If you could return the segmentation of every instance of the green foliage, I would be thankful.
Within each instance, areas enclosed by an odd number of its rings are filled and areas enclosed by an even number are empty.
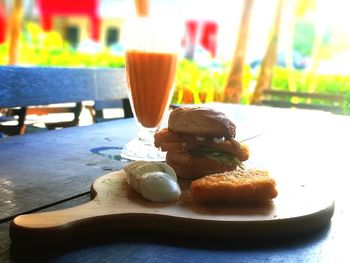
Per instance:
[[[317,6],[317,0],[296,0],[296,7],[295,12],[297,17],[304,17],[311,11],[312,11],[316,10]]]
[[[94,54],[82,53],[70,47],[57,32],[52,32],[46,33],[36,24],[32,23],[28,23],[20,39],[19,64],[24,65],[53,66],[86,67],[123,67],[125,64],[124,56],[117,56],[107,49]],[[172,102],[177,104],[196,103],[204,103],[216,101],[220,102],[224,100],[224,90],[229,68],[229,64],[225,62],[221,63],[213,62],[211,66],[201,66],[194,62],[185,59],[180,61],[179,66],[177,71],[175,91]],[[346,96],[346,102],[344,106],[344,111],[350,114],[350,76],[332,75],[319,75],[317,78],[314,92],[337,94],[342,94]],[[308,84],[312,73],[300,71],[292,71],[289,69],[279,67],[275,67],[272,83],[273,88],[284,90],[288,90],[288,79],[292,73],[296,84],[296,91],[308,91]],[[311,49],[310,44],[314,35],[314,30],[311,25],[300,25],[302,29],[294,44],[302,54],[311,54]],[[252,92],[249,88],[251,82],[257,76],[253,76],[249,66],[245,64],[243,79],[244,92],[241,102],[248,103]],[[0,45],[0,64],[6,65],[8,60],[8,43]],[[307,38],[301,36],[308,35]]]
[[[313,23],[304,21],[297,21],[295,25],[295,31],[293,43],[293,49],[301,54],[305,56],[310,56],[312,53],[313,44],[315,36],[315,26]]]
[[[36,24],[32,23],[28,23],[20,39],[19,48],[19,59],[18,64],[23,65],[54,66],[85,67],[119,67],[124,66],[124,56],[115,55],[107,49],[94,54],[86,53],[82,53],[70,47],[68,43],[64,42],[61,36],[56,32],[45,32]],[[0,45],[0,64],[5,65],[8,63],[8,44]]]
[[[180,61],[177,71],[175,93],[173,97],[173,103],[202,103],[216,101],[223,101],[223,85],[226,75],[222,70],[217,70],[210,68],[202,67],[195,63],[189,60],[183,59],[185,60]]]
[[[175,91],[172,102],[176,104],[184,104],[216,102],[220,102],[224,101],[224,90],[229,69],[228,63],[216,64],[209,66],[201,66],[193,61],[184,59],[180,61],[177,72]],[[252,77],[249,66],[245,64],[243,75],[243,83],[244,89],[242,103],[248,103],[249,92],[248,91],[249,84]]]
[[[7,56],[8,52],[8,45],[6,44],[2,44],[4,45],[0,45],[0,65],[4,65],[7,64],[8,58],[7,59],[8,55]]]
[[[340,75],[317,75],[317,83],[315,92],[324,93],[342,94],[350,92],[350,76]],[[292,70],[280,67],[274,67],[274,75],[272,85],[275,88],[283,90],[288,90],[288,79],[289,73],[290,75]],[[297,91],[308,91],[307,82],[310,77],[310,73],[296,70],[292,73],[295,75]]]
[[[316,89],[311,92],[324,93],[344,95],[346,99],[345,103],[343,106],[345,113],[350,114],[350,76],[342,75],[318,75],[316,79]],[[275,89],[285,90],[289,91],[288,82],[288,77],[290,73],[291,75],[291,70],[289,69],[278,67],[274,67],[274,75],[272,83],[272,87]],[[308,80],[312,77],[311,74],[313,73],[298,71],[296,70],[292,72],[296,81],[296,91],[303,92],[310,92],[308,88]],[[324,103],[319,101],[313,101],[313,103]]]

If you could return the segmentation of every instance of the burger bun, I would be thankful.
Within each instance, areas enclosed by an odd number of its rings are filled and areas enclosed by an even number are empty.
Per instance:
[[[205,137],[217,137],[234,138],[236,133],[236,128],[235,124],[222,113],[215,110],[209,108],[199,107],[180,107],[172,111],[169,117],[168,124],[168,129],[172,131],[189,135]]]

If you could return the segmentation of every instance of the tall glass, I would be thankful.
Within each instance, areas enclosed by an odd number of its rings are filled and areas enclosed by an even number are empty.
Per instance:
[[[132,160],[161,161],[165,160],[165,154],[158,149],[154,147],[154,134],[159,128],[164,115],[169,106],[174,90],[174,82],[180,44],[181,40],[178,28],[175,22],[171,23],[164,19],[162,20],[145,17],[140,17],[134,19],[126,25],[126,72],[128,88],[128,93],[134,115],[138,128],[138,137],[127,143],[120,154],[124,158]]]

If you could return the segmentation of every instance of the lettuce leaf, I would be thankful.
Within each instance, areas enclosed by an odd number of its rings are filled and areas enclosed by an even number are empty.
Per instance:
[[[242,162],[236,157],[233,154],[215,149],[211,148],[201,147],[190,151],[191,154],[199,156],[205,156],[206,158],[214,160],[222,163],[226,165],[230,165],[234,164],[238,165],[241,169],[244,169],[244,166]]]

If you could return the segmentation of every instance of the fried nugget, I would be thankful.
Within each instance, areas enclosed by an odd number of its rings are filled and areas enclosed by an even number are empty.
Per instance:
[[[191,184],[190,191],[192,196],[195,201],[202,203],[230,204],[235,203],[235,204],[242,203],[264,203],[276,197],[277,196],[276,183],[274,179],[270,176],[268,171],[253,169],[243,170],[239,169],[239,170],[232,171],[216,174],[209,175],[193,181]]]

